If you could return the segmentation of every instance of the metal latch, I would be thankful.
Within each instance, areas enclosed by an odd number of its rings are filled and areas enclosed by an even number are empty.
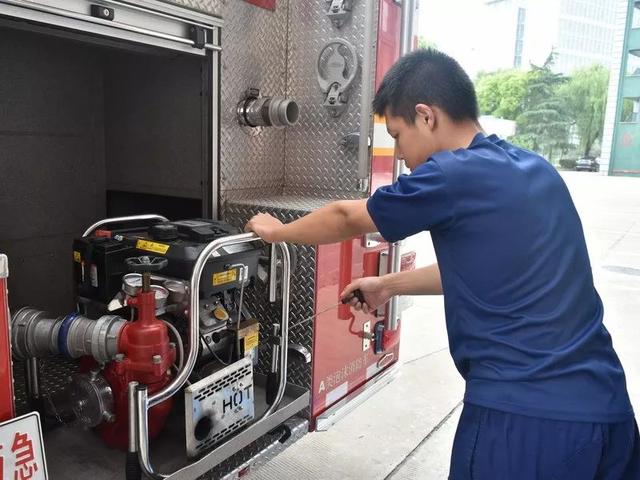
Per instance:
[[[371,330],[371,321],[368,321],[363,324],[363,335],[362,350],[367,351],[370,347],[372,340],[375,340],[375,334]]]
[[[206,30],[202,27],[194,25],[189,26],[189,33],[190,39],[194,42],[192,47],[200,49],[204,48],[206,44]]]
[[[318,56],[317,65],[317,78],[321,89],[327,95],[323,103],[332,117],[338,117],[346,110],[348,103],[348,90],[353,83],[359,68],[359,61],[355,46],[343,39],[333,39],[323,47]]]
[[[100,18],[106,20],[114,20],[115,16],[115,9],[107,7],[102,5],[92,4],[90,7],[90,12],[93,17]]]
[[[365,248],[371,248],[376,247],[383,243],[386,243],[386,241],[379,232],[372,232],[364,235],[362,241],[362,246]]]
[[[333,24],[337,28],[341,28],[350,17],[352,12],[353,0],[327,0],[330,4],[329,9],[327,12],[327,16],[329,17]]]
[[[374,329],[374,353],[377,354],[384,352],[384,333],[385,329],[384,322],[380,321],[375,324]]]

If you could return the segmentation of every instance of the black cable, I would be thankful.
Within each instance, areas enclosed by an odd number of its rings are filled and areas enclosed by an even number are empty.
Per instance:
[[[226,366],[228,366],[228,363],[226,363],[214,352],[206,341],[204,335],[200,333],[200,337],[202,341],[205,345],[211,354],[221,363]]]

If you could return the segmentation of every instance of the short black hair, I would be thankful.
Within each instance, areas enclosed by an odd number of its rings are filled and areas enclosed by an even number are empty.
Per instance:
[[[474,86],[470,78],[456,60],[442,52],[429,48],[411,52],[398,60],[385,76],[373,101],[374,112],[383,116],[389,108],[391,115],[403,117],[411,125],[415,120],[415,105],[421,103],[440,108],[455,122],[467,120],[477,121],[479,113],[478,104]]]

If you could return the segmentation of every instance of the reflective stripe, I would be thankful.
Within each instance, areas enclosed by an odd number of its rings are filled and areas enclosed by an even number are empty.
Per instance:
[[[376,115],[375,119],[373,135],[373,156],[394,156],[395,152],[395,141],[387,131],[384,118]]]

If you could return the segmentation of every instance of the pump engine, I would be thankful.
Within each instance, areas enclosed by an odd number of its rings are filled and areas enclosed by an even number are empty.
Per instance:
[[[54,317],[34,308],[26,307],[15,312],[12,319],[12,341],[16,358],[23,360],[59,355],[79,361],[79,372],[70,378],[65,388],[46,399],[45,412],[60,421],[95,429],[109,446],[126,450],[128,439],[128,414],[127,391],[130,381],[146,385],[150,394],[162,389],[182,367],[189,338],[187,330],[190,296],[190,278],[199,254],[212,240],[239,233],[232,225],[212,220],[191,219],[156,224],[146,227],[98,230],[73,242],[74,277],[78,310],[65,316]],[[259,325],[243,304],[244,290],[254,285],[263,246],[254,242],[224,247],[206,262],[200,284],[198,360],[187,396],[197,406],[206,403],[206,409],[188,417],[186,428],[189,453],[195,455],[229,435],[253,418],[252,366],[257,360],[258,333]],[[173,405],[170,397],[149,410],[149,437],[154,439],[161,431]],[[217,395],[221,402],[207,401]]]

